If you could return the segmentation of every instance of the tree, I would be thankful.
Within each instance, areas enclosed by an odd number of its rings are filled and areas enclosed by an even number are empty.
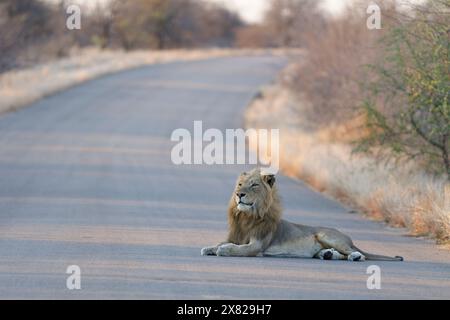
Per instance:
[[[450,1],[446,0],[430,2],[424,7],[416,7],[413,19],[406,18],[383,39],[386,54],[379,64],[369,66],[376,79],[369,85],[370,94],[363,106],[367,116],[367,125],[371,133],[359,143],[358,150],[367,151],[382,150],[380,154],[387,151],[387,157],[415,159],[422,163],[432,172],[446,174],[450,180],[450,37]]]
[[[160,49],[178,47],[188,47],[212,44],[218,45],[229,44],[233,42],[235,28],[239,26],[241,22],[238,16],[219,6],[194,0],[126,0],[117,2],[114,11],[114,17],[113,32],[118,36],[121,46],[126,49],[141,48],[155,48]]]
[[[297,47],[306,45],[307,39],[303,36],[312,34],[314,30],[318,31],[322,26],[324,22],[324,18],[318,8],[319,1],[315,0],[272,0],[270,7],[266,15],[264,23],[278,46],[290,47],[291,46]]]
[[[35,0],[0,0],[0,50],[1,54],[0,61],[0,70],[14,67],[20,51],[31,44],[36,42],[41,41],[50,35],[52,31],[49,22],[52,13],[50,8],[45,4]]]

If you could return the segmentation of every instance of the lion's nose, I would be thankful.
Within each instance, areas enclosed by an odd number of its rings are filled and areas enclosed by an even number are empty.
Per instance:
[[[244,197],[246,194],[244,193],[237,193],[236,195],[240,198]]]

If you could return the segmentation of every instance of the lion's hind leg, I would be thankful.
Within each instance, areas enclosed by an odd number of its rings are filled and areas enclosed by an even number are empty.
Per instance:
[[[354,247],[351,239],[347,236],[336,230],[329,230],[325,231],[317,232],[316,236],[317,240],[321,243],[323,247],[336,250],[342,255],[342,259],[346,259],[350,261],[365,261],[366,257],[362,253],[358,251]]]
[[[331,249],[323,249],[316,254],[314,258],[318,258],[322,260],[345,260],[346,258],[346,256],[345,256],[333,248],[329,248]]]

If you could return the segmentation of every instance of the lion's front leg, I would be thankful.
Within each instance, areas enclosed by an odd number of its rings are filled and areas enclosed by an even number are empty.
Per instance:
[[[214,246],[210,247],[206,247],[201,249],[201,255],[204,256],[212,255],[216,255],[217,250],[218,248],[218,246]]]
[[[226,244],[231,244],[228,242],[223,242],[215,246],[207,247],[201,249],[201,255],[204,256],[213,255],[217,255],[217,251],[219,247]]]
[[[230,243],[219,246],[216,252],[217,256],[229,256],[246,257],[257,256],[262,250],[263,245],[261,241],[253,240],[248,244],[242,245],[238,245]]]

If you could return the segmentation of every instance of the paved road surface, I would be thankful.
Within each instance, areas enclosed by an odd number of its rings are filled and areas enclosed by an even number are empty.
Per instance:
[[[226,235],[226,205],[240,167],[176,166],[170,162],[170,152],[173,145],[168,139],[175,128],[193,128],[193,120],[203,120],[205,128],[236,128],[241,126],[243,110],[259,87],[270,82],[285,62],[275,57],[241,57],[158,65],[124,72],[87,83],[41,101],[26,109],[0,117],[0,298],[62,298],[67,299],[92,298],[206,298],[262,298],[266,299],[347,298],[367,299],[398,298],[450,298],[450,253],[436,248],[431,242],[402,236],[404,231],[391,229],[353,214],[338,204],[310,190],[301,182],[282,177],[277,180],[285,202],[285,217],[299,223],[337,227],[352,236],[360,248],[389,255],[402,254],[407,261],[403,263],[377,262],[382,272],[382,290],[368,290],[366,269],[371,263],[326,262],[306,259],[200,257],[200,248],[221,241]],[[81,290],[66,290],[66,267],[77,264],[82,271]]]

